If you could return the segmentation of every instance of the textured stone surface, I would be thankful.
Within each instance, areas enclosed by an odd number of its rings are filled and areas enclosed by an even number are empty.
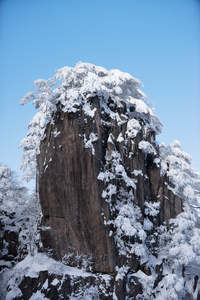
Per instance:
[[[4,211],[2,214],[5,214],[7,218],[10,222],[9,221],[9,226],[5,226],[8,224],[4,224],[3,219],[2,217],[2,220],[0,215],[0,257],[1,263],[0,270],[6,267],[9,267],[16,262],[19,257],[18,249],[19,247],[19,228],[15,225],[14,220],[14,214],[10,214]]]
[[[98,149],[96,155],[92,155],[91,149],[85,149],[83,139],[80,134],[100,131],[99,118],[96,118],[94,123],[88,119],[87,128],[82,127],[84,123],[80,118],[84,119],[84,115],[72,114],[65,115],[62,113],[57,116],[55,125],[47,127],[47,138],[41,143],[41,154],[39,158],[39,167],[40,173],[39,186],[40,198],[43,215],[43,225],[51,227],[50,233],[48,230],[42,233],[43,241],[45,247],[53,248],[57,258],[61,259],[65,254],[74,250],[89,257],[92,255],[94,262],[94,270],[101,272],[106,272],[113,273],[115,264],[115,249],[113,241],[103,223],[102,212],[102,205],[108,212],[107,204],[101,200],[102,184],[97,178],[101,165],[101,161],[103,148],[101,139],[99,139],[95,148]],[[45,173],[43,163],[45,159],[47,160],[52,159]],[[51,135],[55,128],[61,133],[55,138]]]
[[[63,276],[55,274],[49,274],[48,271],[42,271],[34,278],[27,276],[23,278],[19,286],[21,291],[21,295],[12,299],[17,300],[26,300],[30,299],[32,295],[37,294],[38,291],[40,291],[40,297],[46,297],[46,299],[84,299],[94,299],[113,300],[112,292],[114,285],[114,278],[110,278],[109,285],[103,277],[99,276],[89,276],[85,277],[77,276],[73,276],[67,275]]]
[[[39,177],[39,192],[43,216],[41,231],[42,242],[45,249],[51,249],[55,258],[60,260],[65,256],[72,254],[84,255],[92,260],[93,272],[116,274],[116,266],[120,267],[127,262],[127,258],[119,255],[114,238],[109,233],[109,228],[105,226],[103,214],[107,221],[113,218],[109,204],[102,197],[102,192],[105,187],[103,182],[97,179],[100,172],[105,168],[109,169],[109,165],[105,165],[105,156],[116,150],[120,153],[122,164],[129,177],[136,180],[136,189],[132,189],[134,196],[134,203],[141,208],[142,214],[141,223],[144,219],[145,201],[160,202],[160,209],[156,219],[152,217],[153,224],[160,225],[165,221],[168,225],[169,219],[178,215],[182,210],[182,201],[170,191],[166,175],[162,176],[160,168],[154,161],[154,157],[159,157],[159,151],[154,139],[154,133],[141,130],[133,140],[126,136],[127,122],[123,122],[119,127],[117,121],[112,119],[105,113],[101,111],[98,97],[90,98],[90,103],[96,108],[95,117],[91,118],[85,115],[81,108],[75,113],[65,113],[59,109],[54,117],[54,123],[47,126],[45,139],[41,142],[40,153],[38,157]],[[152,153],[144,154],[137,145],[144,140],[150,142],[157,151],[157,155]],[[136,256],[132,255],[128,262],[130,269],[137,272],[141,268],[148,276],[148,270],[141,266]],[[126,282],[118,281],[115,288],[119,299],[124,299]],[[85,147],[84,138],[88,140],[90,133],[98,134],[98,139],[93,144],[93,149]],[[129,193],[131,189],[119,178],[111,181],[119,190],[122,186]],[[116,108],[122,114],[126,115],[126,107]],[[128,281],[131,291],[135,289],[129,277]],[[135,175],[133,170],[140,170],[143,175]],[[116,203],[117,194],[112,196],[112,204]],[[124,137],[122,141],[117,140],[120,133]],[[111,133],[113,137],[113,143],[108,140]],[[138,292],[141,287],[137,286]]]

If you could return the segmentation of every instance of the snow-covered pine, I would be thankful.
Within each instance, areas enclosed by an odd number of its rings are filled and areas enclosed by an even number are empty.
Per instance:
[[[156,289],[157,293],[157,299],[160,300],[167,296],[172,297],[169,299],[185,299],[189,297],[189,293],[193,295],[193,299],[197,299],[197,295],[200,288],[200,284],[198,278],[200,278],[200,248],[199,244],[200,236],[200,173],[195,170],[191,164],[192,158],[186,153],[182,151],[180,142],[176,140],[167,147],[163,142],[160,146],[161,164],[161,172],[166,173],[170,180],[170,184],[169,188],[183,200],[183,209],[184,211],[175,218],[170,220],[170,229],[168,230],[165,226],[161,226],[157,229],[158,231],[159,242],[160,246],[158,250],[158,257],[164,261],[163,268],[163,278]]]
[[[1,209],[5,209],[8,213],[17,213],[17,211],[20,205],[22,206],[26,203],[27,199],[27,189],[21,186],[19,182],[19,180],[16,173],[14,172],[8,167],[6,165],[0,164],[0,205]]]
[[[195,170],[191,163],[193,159],[186,152],[182,151],[180,141],[175,141],[168,146],[166,146],[163,142],[160,146],[160,153],[162,160],[161,166],[162,168],[162,172],[166,172],[169,177],[171,184],[170,188],[172,189],[175,194],[176,194],[187,203],[191,205],[199,207],[200,203],[200,173]]]
[[[0,299],[6,299],[5,295],[7,294],[6,288],[7,282],[13,273],[12,269],[17,262],[22,259],[28,254],[33,255],[36,248],[36,239],[38,243],[39,241],[38,228],[37,228],[40,217],[40,207],[37,195],[34,193],[29,196],[27,188],[22,186],[15,172],[14,172],[5,165],[0,164],[0,230],[1,228],[0,237],[0,289]]]
[[[39,222],[41,210],[37,193],[34,192],[30,195],[27,188],[23,187],[19,181],[18,176],[11,169],[4,165],[0,164],[0,221],[3,226],[4,230],[13,230],[19,232],[19,252],[23,253],[25,249],[29,252],[33,252],[33,246],[30,245],[30,240],[32,244],[36,236],[38,222]],[[22,254],[18,253],[19,257]]]
[[[36,158],[39,153],[39,148],[40,142],[44,137],[44,132],[47,124],[51,121],[52,113],[56,110],[57,96],[54,92],[52,88],[57,83],[51,78],[47,80],[39,79],[34,82],[34,86],[37,86],[36,91],[27,93],[24,97],[20,102],[21,105],[23,105],[29,101],[32,101],[32,104],[34,104],[36,109],[40,109],[32,119],[28,125],[29,130],[27,134],[27,137],[22,140],[19,147],[23,147],[24,151],[22,158],[23,162],[21,166],[22,171],[25,171],[28,167],[29,169],[24,176],[24,180],[29,181],[35,177],[36,171]]]
[[[143,84],[137,79],[133,78],[130,74],[122,72],[116,69],[108,71],[105,68],[86,63],[79,62],[74,68],[66,67],[58,70],[54,77],[47,80],[41,79],[35,81],[33,85],[37,87],[35,91],[27,93],[19,103],[23,105],[30,101],[35,105],[35,108],[39,110],[28,125],[29,130],[26,137],[21,141],[20,145],[24,150],[21,168],[23,171],[27,170],[23,178],[28,181],[35,177],[36,169],[36,158],[39,153],[39,148],[40,142],[44,137],[46,127],[49,122],[53,122],[53,114],[57,109],[57,104],[65,112],[76,112],[81,106],[86,116],[93,118],[95,114],[95,109],[92,109],[89,98],[97,95],[101,100],[100,104],[104,111],[109,114],[112,118],[117,120],[119,124],[124,122],[118,112],[112,110],[109,105],[109,99],[111,99],[117,107],[121,107],[126,106],[127,110],[128,119],[135,120],[128,124],[129,135],[137,134],[137,131],[141,128],[137,120],[141,119],[147,127],[157,134],[161,132],[162,124],[155,112],[150,106],[146,104],[148,101],[146,95],[139,89]]]

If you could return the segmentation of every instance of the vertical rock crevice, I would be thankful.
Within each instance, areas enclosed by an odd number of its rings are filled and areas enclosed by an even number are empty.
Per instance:
[[[160,203],[160,209],[156,221],[157,226],[177,215],[182,212],[182,201],[167,188],[168,179],[161,175],[160,165],[155,163],[154,159],[160,155],[155,149],[157,147],[151,130],[144,132],[143,128],[139,130],[134,138],[127,137],[127,131],[128,114],[125,107],[120,109],[121,124],[110,116],[101,111],[101,96],[88,99],[92,105],[92,109],[96,109],[94,117],[88,117],[81,108],[75,113],[68,113],[60,112],[55,114],[52,122],[48,124],[45,133],[45,138],[41,143],[38,159],[39,173],[39,192],[43,215],[41,235],[44,247],[52,249],[54,257],[61,260],[72,252],[92,258],[94,272],[98,272],[112,274],[116,273],[117,268],[129,263],[130,268],[137,268],[139,257],[132,255],[131,259],[121,255],[116,239],[117,234],[116,221],[120,212],[120,206],[131,201],[132,205],[138,206],[142,213],[140,219],[141,225],[144,221],[145,215],[145,202]],[[154,153],[146,153],[138,146],[143,140],[154,149]],[[99,174],[110,177],[103,180],[99,180]],[[129,240],[128,236],[123,238],[126,245]],[[130,201],[128,195],[133,195]],[[154,222],[156,217],[150,217]],[[115,110],[119,112],[117,106]]]

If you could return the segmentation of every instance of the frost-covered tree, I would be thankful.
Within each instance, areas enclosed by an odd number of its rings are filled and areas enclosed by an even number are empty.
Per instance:
[[[163,262],[163,278],[159,283],[156,289],[156,299],[163,299],[167,297],[171,299],[186,299],[192,295],[193,299],[197,299],[198,292],[200,289],[199,279],[200,275],[200,247],[199,243],[200,237],[200,209],[200,174],[195,170],[191,164],[192,159],[188,154],[182,151],[180,142],[175,141],[168,146],[166,146],[162,143],[160,147],[161,162],[162,172],[167,174],[169,178],[169,188],[183,200],[183,212],[174,219],[170,219],[170,226],[169,230],[164,224],[157,229],[159,240],[158,256]]]
[[[37,194],[34,193],[30,196],[27,189],[21,185],[15,172],[11,171],[7,166],[1,164],[0,167],[0,221],[2,230],[6,232],[7,230],[15,232],[19,239],[19,251],[18,256],[22,255],[28,251],[29,252],[33,253],[33,244],[36,238],[37,232],[37,227],[38,221],[40,217],[40,207],[38,199]],[[4,255],[6,252],[6,242],[4,242],[4,238],[2,234],[2,242],[5,247],[2,251],[1,255]],[[18,243],[16,246],[18,247]]]
[[[40,79],[35,81],[33,85],[37,87],[35,91],[27,93],[24,98],[20,102],[20,104],[23,105],[29,101],[32,101],[32,104],[34,104],[36,109],[40,109],[32,119],[28,125],[29,130],[26,137],[22,140],[19,146],[24,148],[24,153],[22,158],[23,162],[21,168],[23,172],[29,167],[29,169],[23,178],[27,181],[31,179],[35,178],[36,170],[36,158],[39,153],[39,146],[40,142],[44,137],[44,132],[47,124],[51,119],[52,114],[56,107],[56,95],[52,88],[57,83],[51,78],[47,80]]]
[[[184,212],[180,214],[174,219],[170,219],[170,228],[169,230],[163,225],[158,228],[159,245],[158,254],[158,258],[163,261],[163,266],[162,279],[155,290],[157,295],[156,299],[160,300],[166,297],[170,299],[191,299],[191,295],[195,299],[199,299],[197,296],[200,289],[200,284],[199,280],[200,276],[200,246],[199,242],[200,238],[200,229],[199,218],[194,208],[185,203],[184,208]]]
[[[19,252],[21,252],[21,255],[28,252],[31,256],[34,256],[34,253],[38,251],[38,246],[42,246],[40,244],[40,235],[38,229],[38,224],[40,223],[41,215],[41,208],[39,202],[38,195],[34,192],[29,198],[28,205],[25,205],[24,208],[22,215],[21,226],[21,230],[19,236],[20,245],[19,246]]]
[[[27,189],[21,186],[17,177],[17,174],[7,167],[7,166],[0,164],[0,207],[10,212],[15,212],[16,214],[16,210],[19,205],[23,205],[26,202],[27,198]]]
[[[36,158],[39,153],[39,149],[40,141],[44,138],[44,134],[47,123],[53,122],[53,114],[57,109],[58,103],[64,112],[76,112],[80,107],[87,116],[93,117],[96,109],[93,109],[89,99],[97,95],[101,101],[101,108],[119,122],[123,122],[118,113],[111,110],[108,104],[111,98],[113,102],[113,105],[119,108],[126,106],[128,111],[138,119],[143,119],[144,122],[148,124],[152,131],[160,134],[162,125],[154,110],[144,103],[143,100],[147,102],[146,95],[138,88],[143,85],[138,79],[134,78],[128,73],[124,73],[118,70],[111,70],[109,71],[104,68],[85,63],[79,62],[75,68],[65,67],[58,70],[53,78],[47,80],[41,79],[35,81],[36,91],[27,93],[24,98],[20,101],[21,105],[31,101],[35,108],[39,110],[28,125],[29,130],[27,136],[21,141],[20,146],[24,148],[23,161],[21,168],[24,171],[28,169],[23,178],[28,181],[35,177],[36,169]]]
[[[196,206],[200,206],[200,174],[195,170],[191,164],[192,158],[186,153],[181,149],[181,145],[179,141],[175,141],[168,146],[165,146],[164,142],[160,146],[160,154],[162,158],[162,168],[165,173],[166,171],[171,183],[171,187],[174,193],[178,195],[182,199],[191,204]]]
[[[22,186],[18,178],[17,174],[5,165],[0,164],[0,265],[1,269],[0,274],[0,299],[6,299],[6,286],[10,278],[13,274],[13,267],[18,261],[22,259],[28,254],[33,256],[37,248],[35,244],[39,242],[38,225],[40,217],[40,206],[38,200],[37,194],[34,193],[30,196],[27,189]]]
[[[8,262],[8,256],[11,260],[15,260],[17,255],[18,249],[18,245],[17,241],[19,233],[21,229],[21,222],[22,216],[27,199],[27,190],[20,186],[18,179],[16,174],[7,167],[1,164],[0,167],[0,225],[1,229],[0,242],[1,246],[0,247],[1,251],[0,252],[0,259],[2,259],[5,266],[10,264]],[[12,233],[15,238],[14,239],[15,242],[9,242],[9,235]]]

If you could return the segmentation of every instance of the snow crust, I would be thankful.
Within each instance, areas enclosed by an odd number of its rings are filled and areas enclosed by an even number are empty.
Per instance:
[[[61,275],[65,274],[73,276],[79,276],[86,277],[91,276],[91,273],[85,272],[84,270],[67,266],[61,262],[60,262],[48,257],[46,254],[42,253],[37,253],[37,252],[33,254],[35,256],[27,255],[24,260],[20,262],[15,266],[14,271],[19,274],[23,274],[24,270],[26,271],[26,276],[35,277],[37,277],[40,271],[48,271],[49,274],[54,274]]]
[[[152,154],[156,155],[157,153],[152,144],[151,144],[147,141],[143,141],[139,142],[139,146],[138,144],[139,149],[141,149],[144,154]]]
[[[99,300],[99,291],[103,292],[105,296],[108,296],[106,289],[110,285],[111,276],[104,274],[95,274],[87,272],[83,269],[68,266],[62,262],[56,261],[48,256],[44,253],[39,253],[36,251],[33,256],[28,255],[20,262],[19,262],[7,276],[9,278],[8,283],[9,291],[6,295],[6,300],[13,300],[17,296],[22,296],[19,286],[22,281],[24,277],[37,278],[42,271],[47,271],[49,275],[59,276],[60,280],[55,277],[50,284],[57,287],[59,289],[64,280],[65,276],[70,276],[72,285],[76,283],[77,278],[83,278],[92,277],[98,281],[98,286],[91,287],[84,286],[79,290],[72,291],[68,299],[92,299],[95,295]],[[33,293],[30,299],[35,300],[43,299],[47,299],[44,294],[44,290],[48,290],[49,288],[48,278],[43,285],[41,289],[38,289],[36,293]]]

